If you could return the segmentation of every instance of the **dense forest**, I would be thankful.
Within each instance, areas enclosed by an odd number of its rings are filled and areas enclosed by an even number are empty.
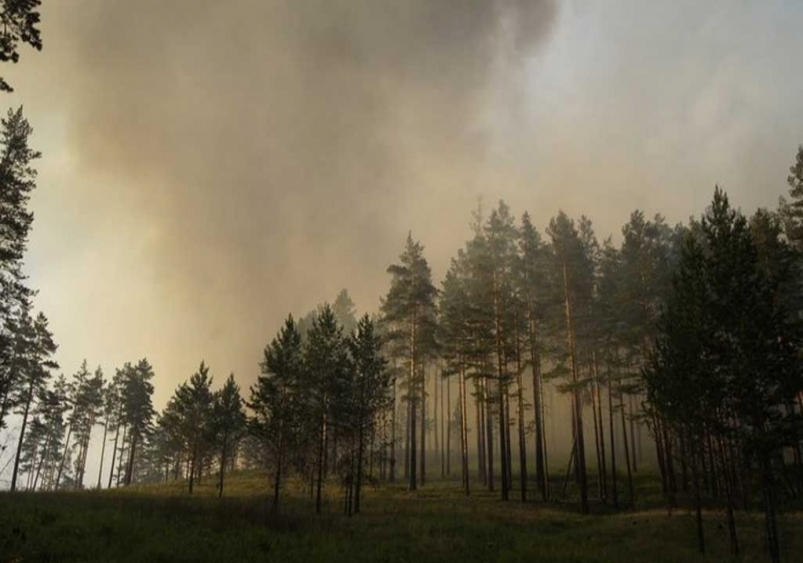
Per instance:
[[[7,438],[3,450],[10,492],[51,492],[173,484],[188,496],[209,481],[218,497],[226,497],[227,474],[259,469],[272,515],[281,515],[285,496],[301,492],[317,515],[335,498],[346,516],[362,513],[364,491],[401,483],[412,496],[435,481],[459,483],[462,496],[491,492],[502,502],[552,506],[572,504],[581,514],[626,512],[637,507],[637,474],[655,475],[667,510],[686,509],[694,513],[697,550],[707,552],[704,518],[714,510],[724,513],[731,554],[741,553],[738,512],[762,512],[765,547],[770,561],[781,561],[783,537],[779,516],[803,494],[803,145],[789,170],[789,196],[774,209],[759,209],[748,216],[717,186],[709,205],[684,225],[634,210],[619,234],[599,240],[589,216],[571,217],[561,210],[539,230],[527,212],[514,211],[502,200],[488,210],[480,203],[467,221],[467,243],[455,252],[443,279],[434,281],[423,243],[409,233],[397,258],[388,257],[388,288],[375,309],[359,316],[347,290],[305,314],[292,313],[264,347],[255,380],[247,374],[223,376],[204,361],[175,389],[161,412],[154,409],[155,369],[145,357],[108,371],[84,361],[70,377],[54,360],[58,344],[25,274],[24,261],[33,219],[29,201],[36,186],[36,161],[42,156],[29,144],[33,131],[21,108],[9,111],[0,128],[0,428]],[[40,49],[37,2],[5,2],[0,60],[17,62],[19,42]],[[100,448],[98,467],[88,463],[90,448]],[[0,78],[0,91],[12,88]]]

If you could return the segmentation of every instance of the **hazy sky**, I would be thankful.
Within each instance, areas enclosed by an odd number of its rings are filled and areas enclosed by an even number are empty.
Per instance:
[[[438,278],[468,235],[470,212],[481,195],[488,206],[504,197],[517,214],[529,209],[540,229],[558,209],[591,216],[601,237],[616,233],[634,208],[663,213],[674,223],[702,210],[718,181],[746,212],[777,201],[798,144],[803,142],[803,75],[801,71],[803,5],[800,1],[486,0],[59,0],[45,3],[42,15],[43,52],[24,51],[18,67],[0,69],[17,91],[2,98],[8,106],[22,103],[35,129],[34,145],[43,151],[28,264],[32,285],[40,290],[36,303],[51,319],[64,372],[73,373],[83,357],[111,371],[125,361],[147,356],[157,371],[157,407],[205,358],[220,382],[232,369],[244,387],[254,380],[261,351],[288,312],[300,314],[347,286],[361,311],[374,310],[389,281],[385,269],[397,256],[409,229],[422,241]]]

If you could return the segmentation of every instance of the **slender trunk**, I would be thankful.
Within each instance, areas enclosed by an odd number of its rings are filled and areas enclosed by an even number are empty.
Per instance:
[[[506,440],[507,436],[506,429],[505,402],[505,397],[506,393],[504,390],[505,386],[501,378],[498,383],[499,393],[498,399],[499,401],[499,431],[500,455],[501,498],[504,500],[509,500],[508,461]]]
[[[685,433],[681,431],[679,439],[680,456],[682,488],[683,492],[688,493],[689,489],[688,470],[688,452],[686,446]]]
[[[125,425],[124,428],[121,447],[120,450],[120,458],[117,470],[117,478],[116,485],[119,487],[122,481],[124,483],[126,461],[124,458],[124,454],[127,453],[126,447],[126,443],[128,430],[128,425]]]
[[[109,490],[111,488],[114,471],[114,467],[117,453],[118,442],[120,426],[119,417],[116,424],[115,438],[113,450],[113,455],[111,460],[109,477],[108,486]]]
[[[128,466],[126,471],[125,484],[126,486],[130,486],[133,482],[133,478],[134,464],[136,452],[136,448],[139,436],[139,432],[137,428],[133,426],[131,434],[131,442],[129,456]]]
[[[108,420],[104,420],[104,430],[103,434],[101,456],[100,461],[100,465],[98,477],[97,488],[100,489],[101,485],[103,466],[104,459],[105,453],[105,449],[107,436],[108,424]]]
[[[443,477],[445,473],[445,468],[443,456],[443,453],[440,447],[442,444],[442,439],[440,439],[438,434],[439,426],[438,411],[439,413],[439,400],[441,400],[439,393],[439,381],[440,377],[436,374],[434,379],[433,390],[434,395],[433,399],[433,412],[434,434],[434,446],[436,454],[439,456],[441,468],[441,477]]]
[[[766,452],[762,452],[761,457],[762,490],[765,516],[765,538],[769,556],[772,563],[780,563],[780,553],[777,520],[777,504],[775,492],[775,485],[770,462],[769,456]]]
[[[505,413],[506,375],[504,367],[503,332],[501,324],[500,297],[497,285],[496,273],[492,282],[495,332],[497,380],[499,409],[499,435],[500,457],[501,495],[502,500],[508,500],[509,496],[508,467],[508,460],[506,440],[506,420]]]
[[[30,406],[33,398],[33,382],[30,382],[29,386],[24,409],[22,422],[14,464],[11,485],[11,490],[12,492],[16,490],[16,486],[24,436],[26,429]]]
[[[598,408],[598,421],[599,435],[601,454],[601,465],[600,474],[602,479],[603,501],[607,502],[608,495],[607,474],[607,464],[605,446],[604,428],[602,410],[602,402],[597,353],[594,350],[593,355],[594,381],[594,388],[596,392],[596,397]]]
[[[72,430],[72,424],[69,424],[67,436],[65,441],[65,445],[62,452],[54,490],[58,490],[60,482],[61,477],[63,472],[65,459],[68,451]]]
[[[197,469],[198,445],[199,440],[198,431],[196,428],[193,444],[193,449],[191,459],[189,482],[189,486],[188,487],[190,496],[193,494],[194,482]]]
[[[663,424],[661,425],[663,432],[664,440],[665,459],[667,474],[667,482],[669,493],[669,499],[670,507],[675,507],[677,504],[676,498],[677,486],[674,469],[674,463],[672,449],[672,437],[669,431],[668,424]]]
[[[626,462],[628,481],[629,501],[630,507],[634,506],[634,495],[633,484],[630,455],[628,442],[626,416],[625,415],[625,405],[622,391],[620,389],[619,396],[622,431],[623,434],[624,454]]]
[[[667,496],[669,495],[669,491],[665,458],[666,458],[663,438],[663,434],[661,430],[661,422],[659,417],[655,414],[653,414],[653,422],[655,430],[655,438],[656,452],[661,480],[662,486],[662,493]]]
[[[354,486],[354,499],[353,510],[355,514],[360,513],[361,494],[364,448],[364,425],[361,419],[361,423],[359,429],[357,456],[356,479]]]
[[[318,472],[316,488],[316,514],[320,514],[322,505],[322,487],[325,468],[325,450],[327,445],[326,436],[327,429],[326,416],[325,412],[322,416],[320,429],[318,464]]]
[[[484,401],[482,397],[482,381],[475,377],[474,382],[475,392],[474,397],[476,428],[478,471],[478,475],[484,486],[487,486],[487,468],[485,450],[485,414]]]
[[[736,557],[738,557],[740,550],[734,515],[734,481],[733,477],[730,473],[726,450],[723,444],[722,438],[718,436],[717,443],[722,473],[726,496],[726,510],[731,552]]]
[[[409,472],[409,490],[417,490],[418,485],[417,472],[417,456],[416,451],[417,447],[416,440],[416,403],[414,398],[410,398],[410,417],[409,421],[410,435],[409,441],[410,445]]]
[[[705,540],[702,516],[702,507],[700,487],[700,479],[697,462],[697,452],[693,452],[691,461],[692,465],[692,473],[694,493],[695,513],[696,528],[698,541],[698,550],[700,554],[705,554]]]
[[[604,474],[602,470],[602,461],[600,443],[600,430],[598,420],[598,413],[596,395],[596,379],[593,379],[591,383],[592,415],[594,426],[595,450],[597,463],[598,485],[598,492],[600,501],[605,502],[605,493],[603,485],[604,481]]]
[[[521,498],[522,502],[526,502],[527,498],[527,482],[528,478],[527,465],[526,440],[524,414],[524,398],[521,359],[519,340],[517,335],[516,342],[517,404],[517,423],[518,429],[519,451],[520,476]]]
[[[469,465],[468,462],[468,447],[467,424],[467,401],[465,383],[465,367],[461,360],[459,380],[460,407],[460,412],[461,452],[461,471],[466,495],[470,495]]]
[[[616,455],[614,421],[613,394],[613,384],[611,371],[609,365],[607,387],[608,385],[608,399],[609,431],[611,455],[611,470],[612,484],[611,488],[614,507],[619,508],[617,481]]]
[[[410,326],[410,347],[409,378],[408,393],[410,405],[410,411],[408,420],[410,437],[409,438],[410,445],[409,458],[409,490],[417,490],[418,483],[417,474],[416,414],[416,405],[418,380],[416,370],[418,366],[417,361],[417,322],[416,311],[413,310]]]
[[[541,494],[542,500],[547,500],[547,489],[545,471],[545,459],[544,448],[545,440],[542,391],[540,361],[540,353],[538,348],[537,327],[533,303],[528,303],[528,315],[529,343],[532,367],[533,393],[533,402],[535,426],[535,456],[536,482]]]
[[[404,478],[409,481],[410,471],[409,472],[411,455],[410,454],[410,439],[411,419],[412,399],[411,392],[408,388],[408,396],[406,402],[405,433],[404,469]]]
[[[220,471],[218,489],[218,497],[222,498],[223,494],[224,478],[226,464],[227,446],[228,436],[224,433],[222,441],[221,453],[220,462]]]
[[[281,479],[282,474],[283,456],[284,445],[283,440],[283,425],[280,425],[279,434],[277,444],[277,458],[274,478],[272,510],[275,514],[278,510],[279,504],[279,498]],[[312,486],[310,486],[310,490],[312,491]]]
[[[389,474],[389,481],[394,484],[396,480],[396,401],[396,379],[394,375],[392,383],[393,391],[391,418],[391,428],[390,451]]]
[[[568,271],[565,262],[563,268],[566,326],[567,324],[567,340],[573,385],[574,413],[576,422],[577,442],[577,460],[576,465],[579,470],[579,479],[581,498],[581,510],[583,514],[589,513],[587,478],[586,470],[581,399],[578,384],[578,378],[573,325],[568,282]]]
[[[451,378],[446,378],[446,410],[444,413],[446,420],[446,474],[451,476],[451,437],[452,429],[451,431],[452,413],[451,394],[450,390],[451,386]]]
[[[506,382],[506,390],[504,402],[505,404],[505,439],[507,460],[506,462],[508,478],[507,476],[508,491],[512,490],[513,485],[512,462],[512,444],[511,437],[512,427],[510,415],[510,395],[508,385],[510,384]]]
[[[636,456],[636,445],[635,438],[636,440],[635,423],[635,411],[633,394],[631,392],[628,396],[630,419],[630,432],[632,463],[633,472],[638,472],[638,468]]]
[[[53,439],[54,432],[52,426],[48,432],[46,439],[45,446],[37,467],[35,476],[33,481],[32,490],[35,491],[37,487],[42,469],[45,463],[50,455],[50,450]]]
[[[494,478],[494,469],[493,420],[493,416],[491,410],[490,397],[490,393],[488,390],[485,395],[486,439],[486,451],[488,467],[487,471],[488,481],[488,487],[489,491],[493,492],[495,487]],[[485,380],[485,385],[487,386],[489,382]]]
[[[426,394],[426,367],[422,364],[421,371],[421,395],[420,393],[421,409],[420,436],[420,469],[419,482],[422,487],[425,483],[426,467],[426,433],[427,427]]]

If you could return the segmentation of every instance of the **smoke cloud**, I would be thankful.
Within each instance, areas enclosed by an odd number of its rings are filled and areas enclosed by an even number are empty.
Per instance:
[[[635,207],[679,221],[702,209],[718,181],[746,211],[777,201],[802,128],[803,74],[790,72],[789,53],[801,52],[803,41],[795,24],[803,14],[800,4],[680,0],[673,2],[554,0],[75,0],[47,3],[42,12],[43,52],[23,52],[20,64],[2,71],[16,90],[6,103],[22,104],[35,129],[34,145],[43,151],[28,269],[39,307],[51,318],[64,371],[73,373],[83,357],[109,371],[123,362],[147,355],[157,370],[157,406],[206,359],[220,382],[232,369],[244,388],[254,380],[262,350],[288,312],[302,314],[347,286],[360,311],[374,311],[389,282],[384,268],[396,259],[409,229],[422,242],[437,279],[469,234],[470,213],[481,195],[488,208],[501,196],[519,213],[529,209],[540,228],[559,209],[593,218],[600,237],[615,234]]]
[[[288,311],[300,314],[347,286],[362,310],[373,310],[386,284],[385,266],[396,258],[415,211],[434,224],[430,232],[454,241],[446,256],[459,241],[448,229],[467,222],[465,207],[453,212],[448,202],[476,198],[489,145],[488,111],[498,86],[491,81],[500,64],[516,64],[543,46],[555,21],[558,7],[550,0],[377,1],[369,0],[275,0],[270,2],[198,0],[116,2],[85,0],[49,6],[44,15],[48,55],[58,59],[63,137],[71,167],[94,185],[74,187],[71,208],[78,223],[98,223],[91,236],[108,240],[88,262],[94,271],[75,272],[87,285],[114,294],[104,314],[97,311],[104,295],[89,296],[84,312],[95,311],[87,324],[100,323],[115,332],[77,353],[93,359],[103,341],[123,354],[119,340],[129,339],[129,357],[147,353],[154,361],[166,394],[205,357],[220,374],[234,368],[246,383],[256,374],[260,351]],[[134,278],[120,279],[116,267]],[[97,331],[94,325],[71,329]]]

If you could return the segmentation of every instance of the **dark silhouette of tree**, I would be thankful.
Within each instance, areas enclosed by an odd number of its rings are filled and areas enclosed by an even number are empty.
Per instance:
[[[409,462],[409,488],[414,491],[418,486],[416,433],[417,427],[417,410],[424,401],[424,361],[435,351],[436,303],[437,290],[432,283],[429,265],[423,255],[424,248],[408,234],[404,251],[400,257],[400,263],[388,267],[388,273],[392,276],[390,288],[381,305],[383,317],[393,356],[407,364],[406,398],[408,410]]]
[[[29,300],[32,293],[26,286],[21,264],[27,247],[28,237],[33,220],[33,214],[28,208],[29,199],[36,186],[36,172],[32,163],[42,155],[28,146],[29,138],[33,131],[20,108],[16,110],[9,110],[7,117],[0,122],[0,224],[0,428],[4,428],[6,415],[11,407],[10,394],[15,384],[16,368],[21,364],[16,357],[18,342],[17,332],[23,328],[20,318],[24,311],[30,308]]]
[[[123,421],[128,430],[128,455],[123,483],[127,486],[133,484],[137,448],[151,430],[155,413],[152,405],[153,383],[154,371],[147,359],[143,358],[135,366],[127,365],[123,386]]]
[[[218,449],[220,469],[218,488],[218,496],[222,498],[225,471],[230,458],[234,452],[235,446],[245,428],[246,416],[243,409],[244,402],[240,394],[240,389],[234,379],[234,375],[230,374],[222,388],[214,393],[212,411],[211,429],[214,442]]]
[[[0,21],[3,25],[3,30],[0,34],[0,62],[8,62],[17,63],[19,59],[18,47],[20,43],[29,45],[37,50],[42,50],[42,43],[40,31],[37,26],[40,22],[40,16],[38,9],[41,4],[40,0],[2,0],[0,7]],[[0,77],[0,91],[13,92],[12,88],[4,79]]]
[[[52,370],[59,367],[52,359],[57,347],[49,330],[47,318],[41,313],[34,319],[29,318],[26,306],[23,311],[19,321],[15,342],[15,388],[12,392],[11,403],[21,409],[22,419],[11,483],[11,491],[16,490],[19,466],[29,413],[35,398],[44,394]]]
[[[265,348],[261,365],[261,374],[250,390],[250,400],[247,406],[254,412],[249,421],[250,432],[259,439],[272,459],[274,467],[273,490],[273,510],[278,509],[283,472],[302,417],[305,413],[305,405],[300,394],[305,391],[302,386],[304,368],[302,350],[302,337],[290,315],[284,325],[272,342]]]

